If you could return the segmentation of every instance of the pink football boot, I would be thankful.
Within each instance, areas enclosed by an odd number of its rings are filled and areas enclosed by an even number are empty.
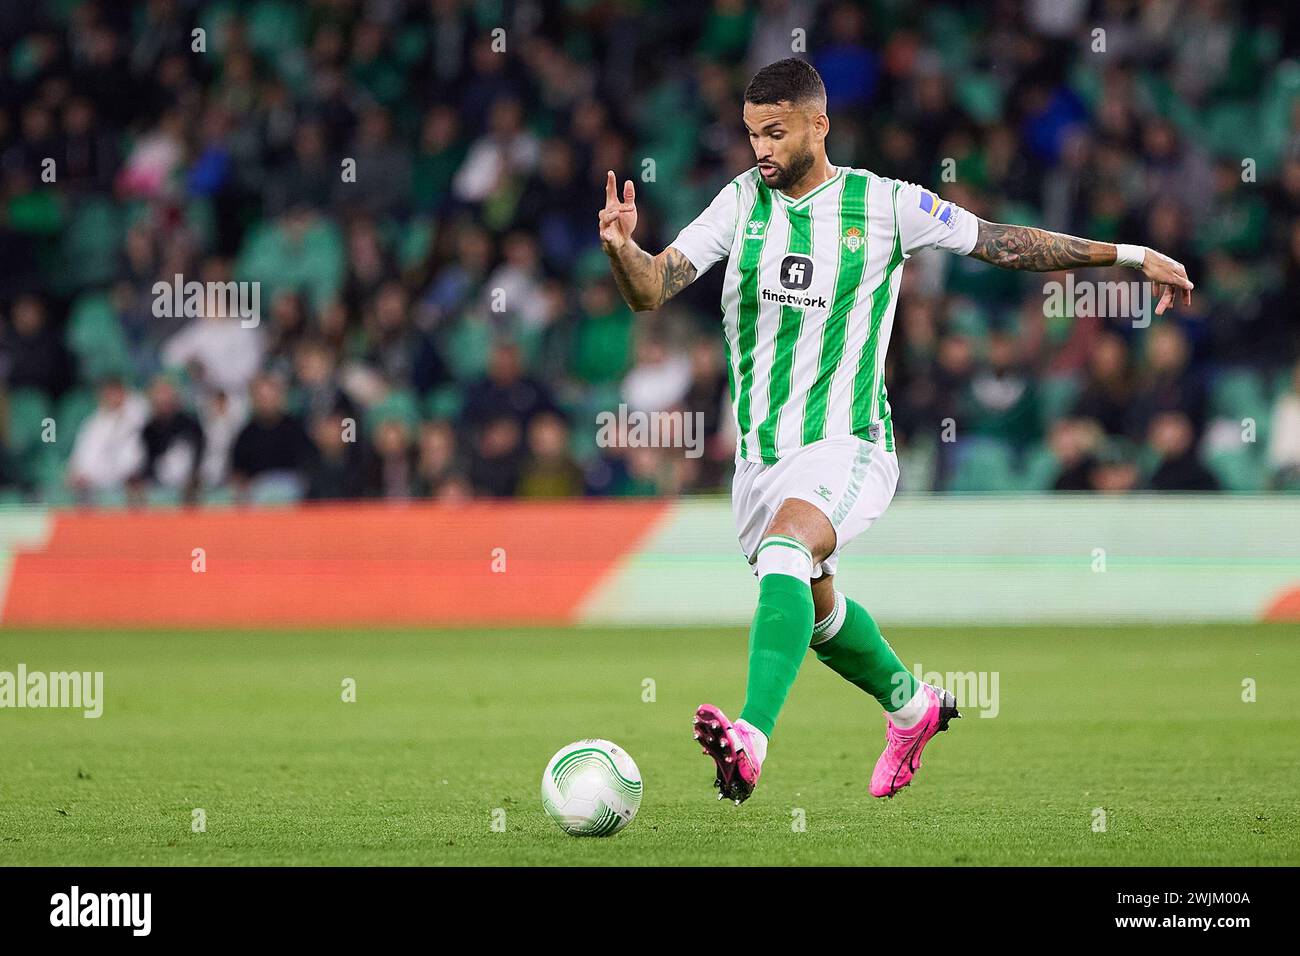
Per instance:
[[[744,725],[734,725],[718,707],[705,703],[698,708],[693,718],[693,731],[705,754],[713,758],[717,768],[715,786],[719,791],[718,799],[729,798],[738,805],[751,795],[758,781],[761,770],[760,765],[754,757],[749,734]]]
[[[947,730],[950,719],[960,717],[954,696],[947,691],[922,684],[930,698],[930,705],[923,719],[915,726],[906,730],[899,729],[887,717],[886,746],[874,769],[870,784],[870,793],[876,797],[891,797],[910,783],[914,775],[921,767],[921,753],[928,742],[939,732]]]

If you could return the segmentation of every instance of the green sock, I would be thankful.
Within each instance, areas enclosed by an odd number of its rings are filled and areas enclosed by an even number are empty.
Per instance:
[[[750,632],[747,694],[741,718],[769,736],[790,689],[794,682],[810,641],[814,612],[810,584],[788,574],[770,573],[760,579],[758,604]]]
[[[852,683],[874,697],[887,712],[896,712],[913,697],[919,687],[917,680],[903,665],[869,613],[852,599],[845,598],[845,619],[839,631],[831,639],[813,647],[818,659]]]

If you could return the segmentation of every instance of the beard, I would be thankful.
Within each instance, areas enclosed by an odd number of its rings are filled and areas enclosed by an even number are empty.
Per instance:
[[[776,175],[769,181],[765,179],[765,183],[770,188],[784,191],[796,185],[808,172],[816,161],[812,151],[805,145],[801,151],[792,156],[787,165],[781,165],[772,160],[767,161],[776,168]]]

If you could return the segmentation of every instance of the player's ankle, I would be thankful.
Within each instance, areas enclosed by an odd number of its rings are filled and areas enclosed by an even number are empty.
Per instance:
[[[742,718],[735,721],[738,727],[743,726],[745,732],[748,737],[752,751],[752,756],[757,763],[761,764],[765,758],[769,742],[767,734]]]

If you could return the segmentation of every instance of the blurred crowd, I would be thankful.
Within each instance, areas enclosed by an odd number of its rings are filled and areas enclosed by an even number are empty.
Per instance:
[[[595,234],[606,169],[637,180],[641,245],[657,251],[731,178],[754,163],[740,118],[740,93],[754,70],[795,50],[816,65],[828,86],[831,160],[924,184],[982,217],[1156,247],[1185,263],[1197,286],[1193,307],[1156,319],[1083,306],[1045,309],[1045,284],[1062,277],[1006,272],[963,258],[923,251],[906,270],[887,371],[906,490],[977,491],[1263,490],[1300,488],[1300,13],[1289,3],[1200,0],[875,3],[719,0],[686,6],[604,1],[461,3],[456,0],[69,0],[5,6],[0,21],[0,498],[58,503],[669,494],[726,489],[735,448],[719,325],[720,268],[654,315],[633,316],[615,290]],[[618,408],[699,414],[703,454],[598,442],[597,415]],[[161,316],[155,284],[259,283],[259,322],[216,308]]]

